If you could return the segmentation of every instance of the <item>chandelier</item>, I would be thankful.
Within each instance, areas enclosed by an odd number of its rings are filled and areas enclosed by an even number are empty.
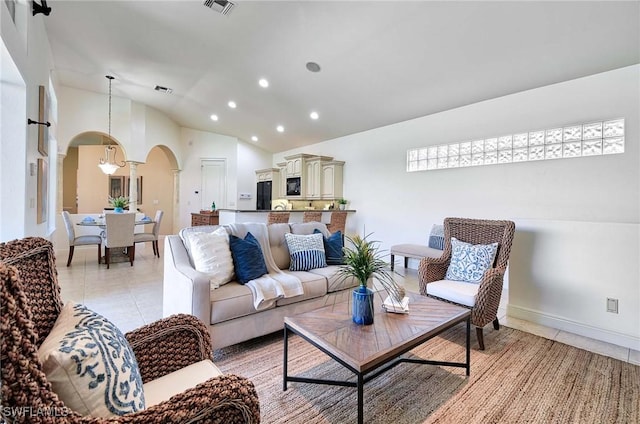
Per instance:
[[[117,169],[125,166],[125,162],[118,162],[116,159],[117,148],[110,144],[105,145],[105,157],[100,159],[98,165],[103,172],[108,175],[112,175]],[[111,88],[114,77],[110,75],[105,76],[109,81],[109,92],[108,125],[108,143],[111,143],[111,126],[112,94],[112,90]]]

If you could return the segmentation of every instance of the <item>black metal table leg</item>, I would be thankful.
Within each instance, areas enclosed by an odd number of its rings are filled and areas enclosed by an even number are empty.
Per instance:
[[[287,373],[288,351],[288,329],[286,325],[285,324],[284,331],[284,353],[283,358],[284,356],[283,371],[283,391],[287,391]]]
[[[470,316],[469,316],[466,321],[466,375],[470,377],[470,341],[471,321]]]
[[[358,373],[357,390],[357,394],[358,400],[357,398],[358,414],[358,424],[363,424],[363,401],[364,403],[363,394],[364,378],[362,373]]]

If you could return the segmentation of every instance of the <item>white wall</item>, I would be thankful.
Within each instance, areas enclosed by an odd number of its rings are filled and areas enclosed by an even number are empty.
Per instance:
[[[397,243],[425,243],[431,226],[449,216],[515,220],[518,233],[514,243],[510,274],[509,314],[527,319],[640,350],[640,275],[638,271],[640,221],[640,160],[639,137],[640,95],[640,66],[636,65],[596,75],[515,94],[277,154],[273,158],[274,165],[288,155],[299,152],[327,155],[346,162],[344,170],[344,196],[358,212],[348,217],[347,232],[374,232],[374,238],[382,241],[385,248]],[[410,173],[406,173],[406,150],[410,148],[477,139],[621,117],[626,119],[626,150],[624,154],[586,158],[566,159]],[[620,315],[604,314],[606,296],[620,298]],[[626,270],[619,273],[602,273],[605,266]],[[578,248],[595,240],[600,240],[598,248]],[[580,275],[580,286],[566,276]],[[562,299],[559,304],[546,299]],[[535,274],[531,273],[532,263],[536,266]],[[526,242],[533,236],[535,243]]]
[[[0,194],[4,201],[10,199],[15,210],[2,215],[0,237],[2,241],[27,235],[48,237],[53,226],[51,211],[55,210],[56,204],[55,196],[48,195],[48,208],[49,214],[47,222],[37,224],[37,179],[29,174],[29,164],[37,163],[37,159],[44,157],[37,151],[38,125],[26,125],[27,118],[37,120],[39,107],[38,94],[40,84],[48,88],[50,76],[49,70],[53,67],[42,15],[31,16],[31,2],[17,2],[16,7],[16,24],[11,19],[4,1],[0,6],[0,30],[2,37],[2,71],[1,80],[3,110],[1,115],[2,139],[2,155],[0,159],[0,167],[11,173],[11,177],[1,179]],[[55,184],[55,174],[57,158],[56,151],[57,146],[54,140],[49,146],[48,163],[48,185]],[[55,126],[49,129],[50,135],[56,140]],[[50,116],[49,121],[56,121],[55,116]]]
[[[270,166],[271,160],[271,155],[253,146],[228,136],[185,128],[181,128],[181,135],[182,155],[184,161],[180,175],[180,228],[190,226],[191,212],[198,212],[200,208],[201,178],[200,170],[201,160],[206,159],[226,159],[227,167],[227,200],[225,204],[217,204],[217,208],[242,209],[255,209],[255,170]],[[253,193],[253,198],[249,200],[238,201],[239,191]]]

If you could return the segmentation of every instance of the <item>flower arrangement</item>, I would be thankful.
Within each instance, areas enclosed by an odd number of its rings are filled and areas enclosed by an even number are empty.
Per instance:
[[[129,197],[120,196],[118,197],[109,197],[109,203],[115,208],[122,208],[126,207],[129,203]]]

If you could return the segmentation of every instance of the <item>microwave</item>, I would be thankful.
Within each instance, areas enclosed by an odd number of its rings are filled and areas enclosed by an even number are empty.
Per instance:
[[[289,196],[297,196],[301,195],[301,178],[299,177],[290,177],[286,179],[286,195]]]

